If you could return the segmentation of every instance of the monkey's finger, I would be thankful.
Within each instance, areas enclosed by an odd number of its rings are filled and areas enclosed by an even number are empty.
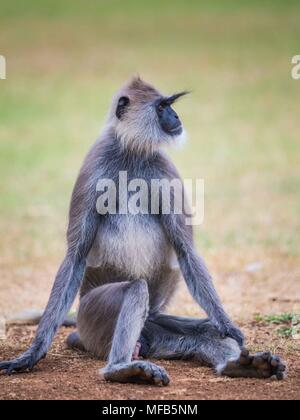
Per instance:
[[[150,367],[144,366],[146,367],[143,367],[142,371],[144,374],[146,378],[151,378],[153,376],[153,372],[152,372]]]
[[[164,371],[160,371],[155,374],[153,380],[154,378],[154,382],[157,386],[158,385],[162,384],[160,385],[167,386],[169,384],[170,380],[166,372]]]
[[[269,351],[262,353],[261,357],[262,357],[263,360],[267,361],[271,360],[272,356],[271,352]]]
[[[249,351],[247,348],[242,348],[241,352],[241,356],[246,357],[248,357],[250,352]]]
[[[139,375],[141,372],[141,368],[138,366],[132,366],[131,370],[130,374],[131,372],[131,375]]]
[[[277,356],[273,356],[271,359],[271,364],[273,367],[277,367],[280,363],[281,361],[279,357]]]
[[[277,368],[278,371],[281,372],[285,372],[287,369],[286,365],[281,363],[280,363]]]
[[[0,371],[3,370],[7,375],[11,375],[14,372],[23,372],[28,370],[32,370],[36,363],[36,359],[34,357],[30,356],[25,356],[27,357],[21,357],[11,361],[5,362],[0,363]]]
[[[170,379],[168,375],[166,374],[164,375],[163,376],[163,385],[165,386],[169,385],[170,381]]]
[[[9,376],[14,372],[12,371],[17,371],[18,367],[14,362],[4,362],[0,364],[0,371],[1,371],[5,372],[3,373]]]
[[[277,380],[281,380],[279,381],[286,379],[287,375],[286,376],[285,372],[277,372],[276,376]]]
[[[9,375],[11,374],[15,367],[13,366],[15,366],[12,360],[7,362],[1,362],[0,365],[0,371],[2,371],[5,373],[3,374]]]
[[[252,363],[254,367],[258,367],[262,366],[265,362],[263,358],[260,356],[255,356]]]
[[[239,360],[241,365],[246,366],[250,365],[252,362],[253,358],[250,357],[240,356],[240,360]]]
[[[154,375],[153,380],[156,385],[162,384],[162,377],[159,375]]]

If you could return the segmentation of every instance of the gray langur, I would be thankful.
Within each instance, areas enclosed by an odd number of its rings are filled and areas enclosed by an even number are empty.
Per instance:
[[[235,326],[225,311],[213,285],[211,277],[202,258],[198,255],[194,246],[192,228],[186,224],[184,214],[165,214],[161,210],[156,214],[122,214],[117,206],[116,214],[99,214],[96,205],[99,194],[96,190],[97,182],[104,178],[112,180],[119,189],[118,178],[120,171],[126,171],[129,181],[136,178],[145,180],[148,186],[153,179],[180,179],[178,172],[170,160],[161,149],[163,145],[172,145],[183,130],[181,121],[171,106],[185,92],[169,96],[163,95],[151,85],[136,77],[118,92],[113,101],[106,128],[89,152],[83,164],[73,191],[70,208],[66,255],[58,271],[48,304],[42,317],[31,347],[24,353],[14,360],[0,363],[0,369],[8,374],[19,371],[31,370],[46,354],[58,329],[62,324],[80,288],[80,302],[77,319],[77,331],[70,334],[66,342],[70,347],[88,351],[99,357],[107,360],[107,366],[101,372],[102,377],[109,381],[145,383],[168,385],[169,378],[164,368],[144,359],[192,359],[214,368],[216,373],[232,377],[273,378],[284,379],[286,367],[279,357],[267,352],[251,355],[243,348],[244,340],[242,332]],[[163,312],[174,292],[181,273],[195,301],[207,312],[208,318],[203,320],[169,315]]]

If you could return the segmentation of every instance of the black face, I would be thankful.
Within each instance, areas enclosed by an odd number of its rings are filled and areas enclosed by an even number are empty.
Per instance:
[[[182,125],[180,120],[176,112],[172,108],[169,100],[164,98],[164,99],[157,101],[155,105],[160,125],[163,131],[167,134],[172,136],[176,136],[182,134]]]

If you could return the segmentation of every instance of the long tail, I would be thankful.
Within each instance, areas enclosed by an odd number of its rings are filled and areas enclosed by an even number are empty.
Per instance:
[[[13,315],[5,320],[6,326],[15,325],[38,325],[42,317],[44,311],[28,310]],[[76,327],[77,315],[76,313],[69,313],[65,318],[62,324],[62,326],[67,327]]]

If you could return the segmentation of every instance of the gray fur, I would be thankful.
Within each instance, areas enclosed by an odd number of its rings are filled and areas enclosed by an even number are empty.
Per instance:
[[[107,125],[101,137],[90,150],[83,164],[72,195],[67,236],[67,253],[56,277],[52,292],[32,345],[25,353],[15,360],[0,363],[0,368],[9,374],[13,371],[31,369],[47,353],[55,334],[72,304],[80,287],[80,305],[78,315],[78,333],[72,334],[68,340],[70,346],[88,350],[98,356],[109,360],[103,374],[107,380],[134,381],[168,384],[168,379],[164,370],[148,362],[130,362],[136,341],[140,338],[145,356],[158,357],[193,357],[217,368],[226,364],[227,360],[238,359],[244,335],[233,324],[225,312],[212,283],[211,277],[202,259],[198,256],[193,243],[192,228],[185,224],[184,215],[171,214],[143,215],[125,215],[121,214],[101,216],[96,212],[96,186],[99,179],[106,178],[114,180],[118,189],[118,176],[120,171],[127,171],[128,181],[138,177],[150,184],[151,179],[180,179],[178,172],[167,156],[159,150],[160,146],[174,141],[173,137],[162,132],[157,122],[151,103],[162,96],[156,89],[136,78],[121,90],[114,100]],[[180,277],[180,270],[193,297],[207,312],[210,321],[191,320],[167,317],[162,312],[173,294]],[[118,98],[126,93],[130,98],[130,106],[120,120],[116,118],[114,109]]]
[[[237,360],[241,354],[241,350],[236,341],[230,338],[223,339],[215,326],[207,319],[196,319],[172,316],[163,314],[160,314],[155,317],[147,320],[141,336],[142,348],[141,353],[143,357],[147,357],[161,359],[192,359],[197,361],[202,364],[213,367],[217,370],[220,370],[220,366],[224,367],[229,360]]]
[[[117,282],[110,284],[106,284],[96,288],[87,293],[81,300],[77,320],[78,332],[85,349],[89,351],[99,358],[106,359],[109,357],[109,363],[118,362],[130,362],[135,345],[139,338],[143,326],[148,314],[149,306],[149,299],[147,283],[143,280]]]
[[[149,298],[147,282],[144,280],[134,280],[130,285],[125,295],[117,321],[115,329],[111,348],[108,363],[112,365],[120,363],[127,363],[131,362],[131,358],[136,344],[140,336],[143,327],[149,312]]]
[[[110,364],[100,371],[100,376],[104,379],[108,381],[125,383],[130,382],[142,384],[146,384],[161,385],[165,386],[169,384],[169,378],[164,368],[157,365],[148,361],[132,361],[134,362],[126,363]]]

